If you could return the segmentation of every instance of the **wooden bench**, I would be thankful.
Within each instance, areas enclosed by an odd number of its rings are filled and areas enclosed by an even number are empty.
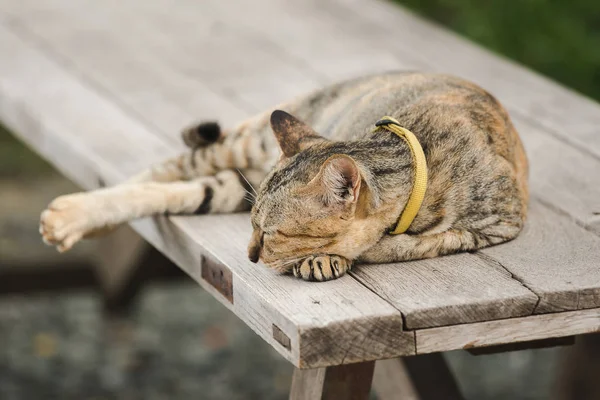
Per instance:
[[[136,221],[132,227],[216,297],[296,367],[291,399],[367,398],[375,360],[412,356],[378,363],[374,381],[381,398],[398,398],[399,393],[417,392],[424,398],[437,398],[433,389],[443,390],[444,398],[460,397],[439,353],[444,351],[502,346],[548,344],[547,340],[600,332],[600,105],[478,47],[391,4],[372,0],[222,2],[218,0],[145,1],[0,0],[0,119],[67,176],[88,190],[117,182],[183,149],[177,132],[185,124],[198,119],[218,119],[227,125],[303,92],[343,78],[392,69],[438,70],[474,80],[497,96],[508,109],[524,141],[531,162],[530,185],[532,193],[529,222],[520,237],[511,243],[472,253],[403,264],[359,267],[344,279],[321,284],[307,283],[248,262],[245,251],[251,229],[247,215],[159,218]],[[405,369],[413,382],[397,375]]]

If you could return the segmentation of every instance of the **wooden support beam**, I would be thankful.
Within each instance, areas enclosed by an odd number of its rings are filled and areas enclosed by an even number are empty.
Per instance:
[[[575,336],[567,336],[563,337],[546,339],[523,342],[517,342],[508,344],[484,347],[466,349],[466,351],[473,355],[484,355],[501,353],[513,351],[548,348],[560,346],[569,346],[575,344]]]
[[[290,400],[366,400],[369,396],[375,364],[375,361],[329,367],[305,370],[297,368],[294,372],[290,394]]]
[[[440,399],[451,400],[462,400],[463,397],[455,380],[442,354],[441,353],[405,357],[378,361],[376,366],[373,387],[380,400],[436,400]]]
[[[98,259],[95,265],[95,269],[104,298],[105,310],[110,313],[126,312],[142,287],[149,279],[159,277],[163,278],[170,277],[182,277],[186,275],[163,255],[151,246],[132,229],[128,226],[124,226],[100,239],[98,245]]]
[[[393,400],[397,399],[406,400],[420,400],[418,393],[401,358],[381,360],[376,362],[375,370],[373,380],[373,388],[379,400]]]
[[[556,380],[556,390],[553,391],[553,400],[593,400],[600,399],[600,373],[600,334],[577,335],[575,345],[565,351],[559,370],[558,376]]]
[[[450,369],[441,353],[431,354],[407,357],[401,358],[417,392],[421,400],[435,400],[439,399],[452,400],[462,400],[463,397]]]

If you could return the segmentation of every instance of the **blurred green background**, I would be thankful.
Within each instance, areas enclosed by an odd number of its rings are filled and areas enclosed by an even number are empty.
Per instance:
[[[405,0],[394,0],[413,10],[496,52],[506,56],[600,101],[600,1],[595,0]]]

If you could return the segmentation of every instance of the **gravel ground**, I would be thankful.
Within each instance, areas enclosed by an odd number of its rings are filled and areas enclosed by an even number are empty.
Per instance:
[[[247,399],[286,399],[291,377],[292,367],[230,312],[207,293],[192,283],[151,285],[141,295],[135,311],[130,319],[108,320],[102,316],[100,299],[93,292],[79,292],[57,295],[30,295],[3,297],[0,303],[0,400],[39,399],[205,399],[224,400]],[[464,352],[450,352],[448,359],[467,398],[475,400],[496,399],[548,399],[557,354],[557,350],[550,349],[474,357]]]
[[[34,296],[6,298],[0,301],[0,341],[3,345],[0,351],[0,399],[149,399],[285,399],[292,371],[292,367],[207,293],[190,284],[152,287],[145,291],[133,318],[108,321],[102,317],[100,300],[94,293],[76,293],[58,296]]]

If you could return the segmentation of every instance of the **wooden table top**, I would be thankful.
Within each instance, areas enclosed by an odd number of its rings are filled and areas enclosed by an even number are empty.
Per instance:
[[[515,241],[473,253],[399,264],[359,266],[350,275],[336,281],[315,284],[280,275],[247,260],[246,247],[251,229],[247,215],[157,218],[134,222],[135,229],[173,260],[296,366],[307,368],[408,355],[550,338],[600,331],[600,105],[462,39],[391,4],[374,0],[253,1],[185,0],[80,1],[60,0],[0,0],[0,119],[66,175],[88,190],[103,182],[116,183],[154,163],[181,151],[179,128],[199,119],[220,120],[226,127],[289,98],[332,82],[363,74],[396,69],[448,72],[472,80],[489,90],[507,107],[525,144],[530,162],[531,212],[524,232]],[[222,270],[231,281],[233,296],[225,296],[205,279],[210,268]]]

